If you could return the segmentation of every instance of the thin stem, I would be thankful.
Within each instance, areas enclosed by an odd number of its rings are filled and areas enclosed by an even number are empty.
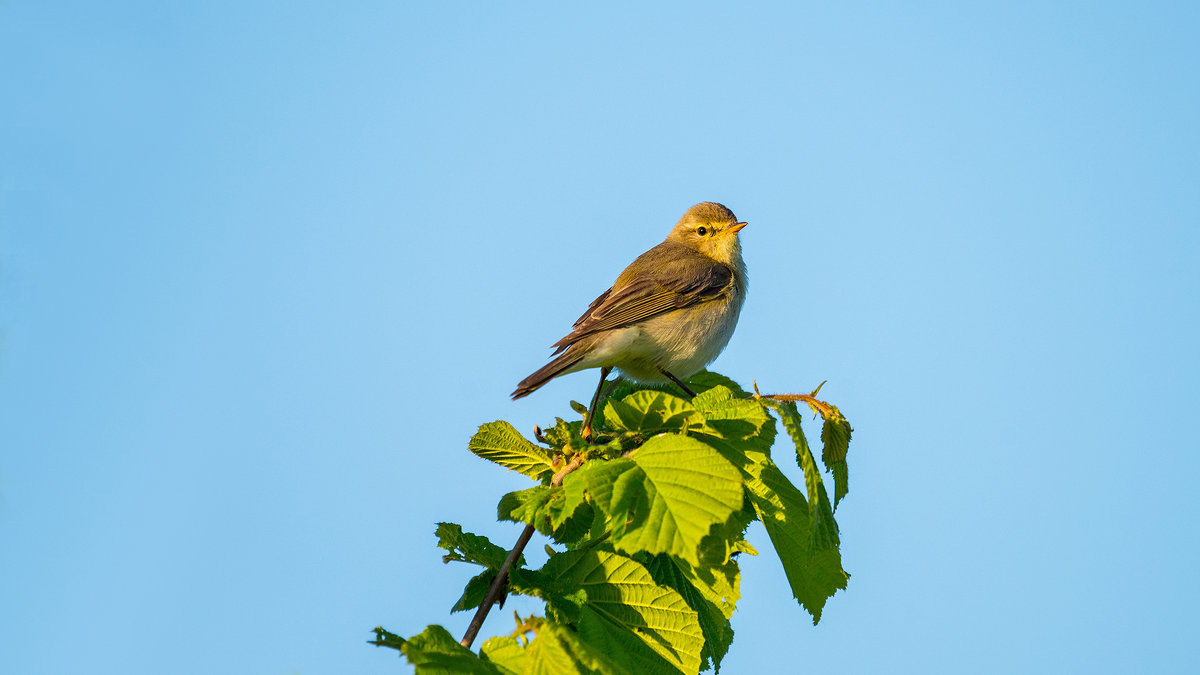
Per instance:
[[[491,608],[505,591],[511,567],[520,556],[531,538],[535,529],[533,525],[529,523],[521,534],[513,548],[508,555],[488,590],[460,643],[465,647],[470,648]],[[585,460],[583,453],[577,453],[565,467],[552,477],[551,486],[560,486],[567,475],[580,467]]]
[[[533,534],[535,529],[533,525],[527,525],[504,562],[478,609],[461,641],[462,646],[469,648],[477,635],[491,607],[498,599],[506,585],[509,570],[514,561],[520,556]]]

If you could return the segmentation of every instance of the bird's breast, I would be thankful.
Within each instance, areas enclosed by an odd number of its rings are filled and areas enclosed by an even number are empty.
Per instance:
[[[726,297],[659,315],[646,320],[636,326],[622,329],[619,335],[613,335],[611,354],[621,353],[620,363],[614,363],[625,375],[641,381],[665,381],[659,369],[664,369],[681,378],[686,378],[702,369],[718,356],[732,337],[744,299],[744,292],[735,286]]]

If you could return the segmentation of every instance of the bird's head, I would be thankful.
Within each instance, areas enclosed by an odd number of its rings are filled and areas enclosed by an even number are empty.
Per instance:
[[[726,207],[718,203],[704,202],[691,207],[676,224],[666,240],[682,243],[721,263],[738,266],[741,261],[741,252],[738,232],[748,224],[738,221],[735,215]]]

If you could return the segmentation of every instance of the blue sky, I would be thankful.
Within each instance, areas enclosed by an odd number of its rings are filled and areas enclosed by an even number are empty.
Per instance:
[[[625,264],[658,241],[691,203],[720,200],[751,224],[742,234],[752,285],[737,333],[713,369],[769,392],[822,390],[852,421],[851,492],[838,511],[850,588],[831,599],[817,628],[791,599],[781,567],[767,555],[747,561],[727,672],[1194,672],[1199,450],[1195,439],[1200,243],[1200,14],[1193,3],[921,3],[640,4],[249,3],[30,3],[0,5],[0,673],[405,673],[394,653],[365,645],[375,624],[406,635],[438,622],[460,635],[470,616],[447,614],[471,571],[441,563],[432,532],[438,520],[455,521],[507,547],[520,528],[495,522],[495,501],[526,480],[471,456],[464,445],[479,423],[505,418],[526,431],[591,395],[593,374],[566,376],[518,403],[506,396]],[[489,618],[484,635],[511,631],[508,610]],[[750,540],[770,549],[757,525]]]

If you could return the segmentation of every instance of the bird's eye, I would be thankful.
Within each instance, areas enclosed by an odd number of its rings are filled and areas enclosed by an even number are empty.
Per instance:
[[[697,230],[697,234],[703,236],[707,234],[707,230],[704,226],[700,226]]]

